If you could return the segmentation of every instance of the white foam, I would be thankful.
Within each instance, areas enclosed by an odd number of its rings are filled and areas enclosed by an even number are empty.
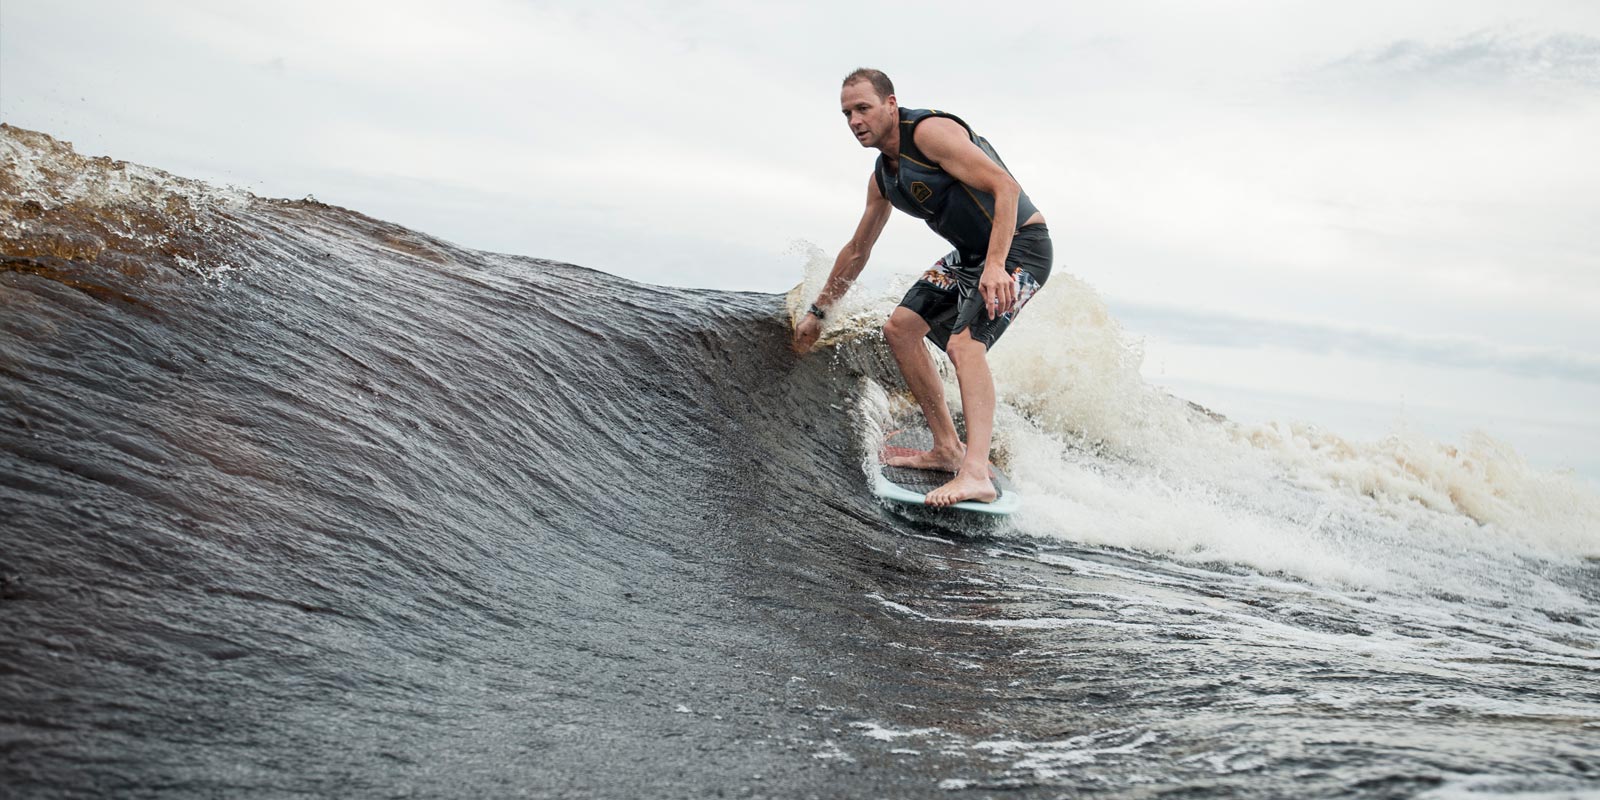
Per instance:
[[[81,229],[70,233],[56,228],[49,214],[0,214],[0,239],[29,243],[31,248],[69,234],[71,259],[93,259],[109,248],[160,253],[182,269],[214,279],[235,268],[225,259],[208,253],[205,264],[188,254],[190,238],[211,239],[219,230],[234,224],[227,213],[244,207],[255,199],[249,193],[173,176],[163,171],[130,163],[80,155],[68,144],[41,133],[9,127],[0,129],[0,167],[14,192],[2,204],[33,204],[49,213],[62,211],[81,222]]]
[[[1557,776],[1529,775],[1492,775],[1477,774],[1451,776],[1444,785],[1428,790],[1417,795],[1418,800],[1595,800],[1600,797],[1600,790],[1591,781]]]
[[[822,743],[822,749],[812,754],[813,759],[828,761],[840,761],[846,763],[855,763],[856,759],[841,749],[837,743],[830,739]]]
[[[892,742],[905,738],[930,736],[942,732],[937,728],[921,728],[903,731],[886,728],[875,723],[865,722],[855,722],[850,724],[852,728],[856,728],[863,736],[880,741]]]
[[[1108,741],[1112,741],[1126,737],[1130,730],[1113,730],[1073,737],[1065,740],[1034,742],[1010,740],[991,740],[974,743],[973,749],[988,752],[997,756],[1016,758],[1010,769],[1031,773],[1040,779],[1051,779],[1071,774],[1073,768],[1097,762],[1106,756],[1138,754],[1143,747],[1158,740],[1156,733],[1146,731],[1120,744],[1108,745]]]
[[[201,181],[181,178],[161,170],[133,163],[77,154],[69,142],[62,142],[40,133],[9,127],[0,131],[0,160],[15,181],[18,201],[34,200],[47,207],[70,203],[103,206],[134,202],[158,207],[171,199],[197,204],[241,207],[254,197],[247,192],[233,187],[220,187]]]
[[[874,335],[882,326],[900,298],[892,286],[875,286],[859,283],[829,310],[817,346],[823,347],[864,335]],[[792,250],[803,259],[804,276],[801,282],[786,294],[786,305],[791,325],[797,324],[826,284],[833,265],[833,258],[812,243],[800,241],[793,244]]]
[[[995,452],[1027,500],[1014,529],[1027,536],[1156,552],[1194,563],[1222,561],[1324,582],[1380,588],[1407,586],[1475,593],[1483,581],[1502,582],[1500,566],[1524,557],[1567,560],[1600,555],[1600,495],[1573,476],[1536,471],[1505,445],[1481,433],[1452,446],[1404,432],[1370,443],[1353,442],[1306,424],[1240,425],[1215,417],[1149,384],[1140,376],[1141,353],[1089,286],[1058,270],[991,355],[998,393]],[[847,297],[823,337],[831,343],[871,341],[897,298],[892,292]],[[863,468],[870,473],[882,426],[912,406],[867,380],[861,398]],[[826,259],[815,251],[806,284],[791,293],[791,313],[822,284]],[[952,381],[945,395],[953,405],[959,396]]]

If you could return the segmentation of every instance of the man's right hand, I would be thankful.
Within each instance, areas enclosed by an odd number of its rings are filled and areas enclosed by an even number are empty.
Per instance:
[[[822,331],[821,320],[811,313],[804,313],[794,330],[792,345],[795,352],[802,355],[808,353],[816,343]]]

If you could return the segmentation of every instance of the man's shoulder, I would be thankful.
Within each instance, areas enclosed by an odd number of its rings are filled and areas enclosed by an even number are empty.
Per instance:
[[[935,116],[931,115],[917,121],[915,129],[917,135],[921,135],[923,131],[930,130],[943,133],[953,133],[965,137],[967,132],[965,124],[955,117],[947,115]]]
[[[912,138],[918,149],[926,152],[930,145],[935,149],[941,149],[939,145],[951,146],[959,142],[971,141],[971,133],[964,123],[957,118],[948,115],[938,116],[931,115],[917,120],[912,132]]]

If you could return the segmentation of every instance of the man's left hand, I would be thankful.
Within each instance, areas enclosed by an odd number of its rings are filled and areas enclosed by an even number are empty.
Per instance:
[[[792,340],[792,348],[798,354],[804,355],[811,350],[820,336],[822,329],[821,320],[809,313],[805,313],[795,327]]]
[[[1016,300],[1016,287],[1014,279],[1005,269],[1003,264],[991,264],[986,266],[980,279],[979,288],[990,320],[1010,312]]]

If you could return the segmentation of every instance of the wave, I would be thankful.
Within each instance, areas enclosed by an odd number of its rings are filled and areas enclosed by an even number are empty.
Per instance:
[[[1069,275],[1057,275],[991,358],[1001,405],[997,421],[997,457],[1007,462],[1032,503],[1017,525],[1024,534],[1083,543],[1143,549],[1193,561],[1224,561],[1321,580],[1432,585],[1462,573],[1456,549],[1465,547],[1496,562],[1524,557],[1565,559],[1600,557],[1600,497],[1573,475],[1532,469],[1511,447],[1482,432],[1459,444],[1439,443],[1405,431],[1371,442],[1354,441],[1307,423],[1242,425],[1144,382],[1141,349],[1090,287]],[[887,361],[858,354],[880,351],[878,326],[898,299],[892,294],[849,297],[827,327],[821,342],[850,353],[846,360],[891,387],[897,384]],[[808,257],[806,279],[786,299],[793,320],[826,279],[830,260],[814,247]],[[888,418],[909,413],[903,404],[876,412]],[[946,369],[947,397],[957,397],[952,371]],[[1407,554],[1434,553],[1420,562]]]
[[[1536,664],[1515,707],[1529,719],[1600,719],[1600,712],[1559,699],[1593,668],[1592,556],[1600,553],[1597,499],[1569,478],[1536,472],[1491,438],[1452,447],[1405,436],[1363,445],[1303,426],[1241,426],[1143,383],[1138,349],[1089,287],[1060,272],[993,356],[1002,400],[996,446],[1030,503],[1011,528],[978,533],[907,522],[874,505],[862,467],[882,426],[910,412],[876,328],[895,298],[859,293],[830,318],[822,353],[799,359],[788,350],[789,325],[826,271],[819,253],[788,297],[646,285],[551,260],[479,252],[315,200],[270,200],[75,151],[45,135],[0,125],[0,722],[7,728],[0,779],[28,794],[528,793],[538,796],[684,796],[747,791],[762,779],[785,793],[920,796],[928,791],[1107,785],[1123,767],[1182,783],[1199,767],[1243,763],[1225,752],[1187,767],[1170,750],[1229,741],[1229,725],[1142,704],[1124,633],[1140,633],[1152,665],[1201,657],[1180,649],[1197,638],[1243,642],[1206,670],[1296,673],[1310,651],[1329,677],[1369,667],[1336,661],[1355,649],[1405,674],[1458,675],[1466,664]],[[1152,690],[1186,709],[1270,707],[1250,693],[1166,678]],[[1216,777],[1218,791],[1269,791],[1307,766],[1293,755],[1267,754],[1271,776]],[[1504,697],[1440,695],[1419,682],[1404,689],[1487,719],[1516,704]],[[1329,789],[1404,767],[1358,766],[1354,750],[1327,771]],[[1543,729],[1502,745],[1509,755],[1582,746]],[[1067,665],[1103,676],[1091,699],[1055,679]],[[1371,676],[1364,673],[1327,707],[1351,714]],[[1314,675],[1280,691],[1326,697]],[[1127,723],[1104,725],[1080,710],[1090,703]],[[1288,734],[1268,719],[1260,741]]]

